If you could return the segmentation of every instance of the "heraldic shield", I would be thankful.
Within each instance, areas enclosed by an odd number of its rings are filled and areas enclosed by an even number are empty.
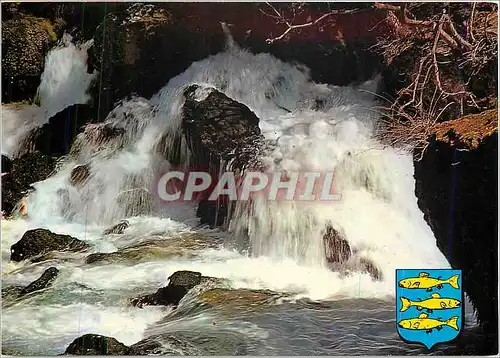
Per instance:
[[[403,340],[414,343],[421,343],[429,349],[439,343],[449,342],[457,337],[462,331],[464,311],[462,284],[462,270],[444,269],[397,269],[396,274],[396,325],[398,333]]]

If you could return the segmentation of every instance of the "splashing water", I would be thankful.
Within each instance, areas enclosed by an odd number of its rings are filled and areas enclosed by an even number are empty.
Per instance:
[[[40,106],[14,104],[2,105],[2,154],[10,156],[16,156],[21,142],[31,130],[43,125],[53,116],[62,110],[74,104],[86,104],[90,98],[86,92],[97,74],[96,70],[91,74],[87,73],[87,51],[93,44],[93,39],[81,45],[73,45],[70,34],[64,34],[60,44],[51,50],[46,57],[44,71],[41,76],[41,82],[37,90],[37,96]]]
[[[246,105],[258,115],[263,135],[272,146],[263,159],[270,171],[320,171],[333,170],[335,190],[343,195],[339,202],[300,202],[256,200],[248,202],[238,202],[235,214],[231,221],[231,229],[238,234],[247,229],[253,256],[266,256],[276,260],[291,260],[311,267],[324,265],[322,233],[328,223],[345,235],[355,253],[374,262],[390,283],[396,267],[447,267],[447,262],[435,245],[435,240],[416,204],[411,156],[391,148],[384,148],[371,137],[378,118],[372,108],[374,104],[370,95],[361,88],[326,86],[310,82],[307,69],[286,64],[267,54],[254,55],[234,47],[227,51],[195,63],[182,74],[174,78],[150,100],[138,98],[123,102],[111,113],[103,124],[90,127],[80,135],[72,150],[73,154],[56,176],[36,185],[36,191],[28,199],[31,216],[41,222],[57,215],[82,223],[109,224],[124,217],[140,214],[159,215],[177,220],[195,220],[193,207],[188,204],[160,205],[154,198],[154,175],[165,163],[158,148],[162,138],[167,140],[163,147],[173,150],[175,136],[180,136],[182,90],[193,83],[216,88]],[[81,187],[75,188],[67,180],[76,164],[89,164],[90,176]],[[117,132],[104,142],[95,139],[104,128]],[[46,205],[61,193],[65,196],[58,204]],[[190,155],[185,145],[180,149],[186,162]],[[375,86],[369,82],[365,86]]]
[[[175,270],[194,270],[209,276],[227,278],[233,288],[269,289],[315,299],[358,298],[386,298],[394,295],[394,268],[442,268],[450,266],[436,246],[434,237],[418,208],[414,192],[412,156],[380,145],[372,136],[379,117],[372,109],[374,102],[368,92],[373,91],[371,81],[361,88],[322,85],[311,82],[307,69],[281,62],[269,54],[252,54],[233,46],[224,52],[192,64],[185,72],[172,79],[152,99],[136,98],[121,102],[101,124],[90,125],[78,136],[69,154],[55,175],[34,185],[36,190],[26,198],[30,223],[20,227],[16,220],[4,225],[13,227],[2,238],[2,257],[9,257],[8,249],[27,228],[44,227],[60,233],[70,234],[92,244],[92,252],[111,252],[153,235],[169,241],[182,232],[199,231],[193,203],[159,204],[154,195],[155,175],[169,166],[165,159],[173,152],[178,152],[183,163],[188,165],[191,155],[181,133],[183,90],[191,84],[215,88],[249,107],[260,119],[260,127],[269,147],[262,159],[268,171],[335,171],[334,186],[343,198],[337,202],[299,202],[256,200],[247,203],[238,202],[230,224],[232,236],[248,235],[251,251],[249,256],[225,248],[201,250],[194,258],[178,257],[128,265],[117,263],[99,266],[64,263],[65,276],[58,279],[59,290],[66,292],[75,282],[97,292],[108,290],[115,293],[102,294],[97,303],[84,295],[76,296],[87,303],[83,308],[89,314],[82,327],[70,334],[74,339],[89,327],[103,325],[99,331],[129,343],[143,335],[144,326],[158,316],[159,312],[129,311],[141,324],[127,332],[103,317],[118,317],[126,325],[128,321],[116,309],[114,297],[154,291]],[[356,272],[344,276],[325,268],[322,235],[327,222],[345,236],[356,255],[369,259],[381,270],[383,279],[375,282],[369,275]],[[50,302],[38,318],[31,315],[30,308],[11,308],[4,313],[9,322],[18,322],[29,314],[33,326],[50,315],[51,325],[59,329],[71,319],[74,307]],[[31,268],[14,262],[6,268],[11,271],[10,283],[28,282],[23,274],[35,278],[51,263]],[[131,225],[119,239],[101,236],[102,230],[111,224],[127,217]],[[72,172],[76,166],[84,166],[87,174],[77,183],[71,183]],[[5,333],[12,339],[20,332],[14,323]],[[40,332],[48,343],[54,333]],[[69,343],[69,334],[57,344]]]

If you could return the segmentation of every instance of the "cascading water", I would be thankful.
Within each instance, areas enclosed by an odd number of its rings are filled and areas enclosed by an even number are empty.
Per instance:
[[[228,279],[233,288],[269,289],[318,300],[359,298],[382,299],[394,296],[394,268],[448,268],[448,263],[436,246],[434,238],[417,206],[414,190],[412,159],[410,155],[380,145],[372,136],[377,120],[371,95],[356,88],[319,85],[310,81],[307,69],[281,62],[269,54],[255,54],[233,47],[224,52],[192,64],[185,72],[174,78],[150,100],[136,98],[120,103],[103,123],[89,126],[79,136],[56,174],[35,186],[35,190],[26,198],[29,220],[2,221],[2,257],[5,264],[9,257],[9,248],[28,228],[45,227],[60,233],[70,234],[91,244],[93,252],[112,252],[151,237],[174,241],[180,233],[207,231],[196,226],[195,207],[192,203],[163,205],[155,199],[155,174],[169,167],[164,158],[166,153],[175,149],[180,152],[182,161],[188,165],[190,154],[184,141],[179,141],[184,88],[193,83],[205,87],[213,87],[248,106],[260,119],[260,128],[270,148],[261,159],[268,171],[304,172],[334,170],[334,187],[343,197],[337,202],[301,202],[256,200],[238,204],[229,226],[233,234],[248,232],[252,254],[248,256],[224,248],[203,250],[188,258],[182,256],[130,264],[117,263],[93,266],[72,260],[57,264],[62,273],[51,290],[61,295],[29,300],[4,310],[4,345],[25,353],[58,354],[76,337],[89,332],[110,335],[129,345],[143,337],[144,328],[167,314],[160,308],[130,308],[122,298],[155,291],[173,271],[185,269],[201,272],[205,275]],[[370,259],[382,272],[382,280],[377,281],[358,271],[343,275],[325,268],[322,235],[327,222],[344,235],[357,255]],[[10,262],[4,266],[3,284],[25,284],[36,278],[54,261],[35,264]],[[123,235],[103,237],[102,230],[115,221],[126,218],[131,222]],[[287,325],[286,319],[298,320],[302,330],[308,330],[311,323],[285,313],[276,313],[277,325]],[[213,316],[208,319],[190,319],[183,324],[195,329],[194,325],[208,325],[203,330],[217,330]],[[72,184],[71,174],[76,166],[85,167],[83,180]],[[392,322],[393,312],[387,308],[374,319]],[[279,331],[262,334],[260,327],[255,333],[262,341]],[[388,345],[396,344],[391,322]],[[48,329],[25,329],[39,326],[41,321],[48,322]],[[282,347],[290,347],[291,343],[280,337]],[[41,99],[57,90],[41,91]],[[26,348],[26,341],[31,339],[38,343]],[[163,331],[164,323],[149,331]],[[237,330],[242,328],[233,322],[227,324]],[[332,352],[318,347],[319,354]],[[240,331],[254,329],[258,322]],[[274,347],[276,354],[286,352]],[[271,324],[262,317],[264,326]],[[335,315],[343,317],[340,308]],[[354,325],[354,336],[360,326]]]
[[[81,45],[72,44],[72,37],[68,34],[64,34],[60,44],[50,51],[46,57],[44,71],[41,76],[41,82],[37,91],[37,98],[40,105],[24,105],[20,104],[2,105],[2,154],[10,156],[16,156],[21,142],[26,135],[33,129],[43,125],[53,116],[65,108],[74,104],[85,104],[90,98],[87,91],[91,83],[96,78],[97,72],[91,74],[87,73],[87,50],[93,45],[93,39]]]

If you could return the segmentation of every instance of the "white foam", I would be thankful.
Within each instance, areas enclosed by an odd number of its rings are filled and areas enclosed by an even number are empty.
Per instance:
[[[135,343],[143,338],[143,333],[147,326],[164,316],[164,309],[157,307],[149,307],[145,309],[132,308],[106,307],[98,305],[80,304],[65,305],[46,305],[42,308],[35,306],[27,306],[5,309],[2,316],[2,336],[3,344],[13,351],[17,346],[24,352],[36,355],[53,354],[53,355],[63,353],[68,345],[75,339],[87,333],[100,334],[113,337],[127,345]]]
[[[97,72],[91,74],[87,73],[87,50],[93,44],[92,40],[80,45],[73,45],[71,35],[65,34],[59,45],[49,51],[46,56],[44,70],[41,76],[41,82],[37,90],[37,96],[41,105],[2,105],[2,154],[13,157],[17,155],[22,141],[31,130],[48,122],[50,118],[65,108],[74,104],[86,104],[90,98],[87,91],[92,81],[96,78]]]
[[[318,85],[310,81],[306,70],[286,64],[267,54],[255,55],[233,48],[228,51],[195,63],[182,74],[173,79],[149,101],[135,98],[119,105],[101,126],[108,125],[125,129],[124,137],[110,141],[111,150],[100,149],[82,134],[79,138],[82,151],[69,159],[56,176],[36,185],[36,191],[27,198],[28,210],[31,219],[39,223],[62,223],[70,221],[83,227],[90,225],[103,228],[125,218],[129,203],[121,203],[116,200],[123,191],[154,187],[155,175],[166,163],[155,149],[163,134],[168,136],[167,145],[172,146],[179,133],[183,89],[192,82],[215,88],[244,103],[261,118],[260,126],[264,135],[274,146],[265,159],[269,164],[268,170],[336,171],[334,185],[343,198],[338,202],[291,203],[285,202],[254,201],[251,208],[239,207],[239,214],[230,222],[234,233],[242,232],[248,226],[253,257],[248,258],[237,254],[216,255],[209,250],[206,257],[187,262],[179,259],[139,264],[131,267],[110,264],[104,268],[83,269],[84,275],[77,273],[88,285],[109,288],[155,281],[171,271],[179,268],[198,270],[204,274],[230,278],[237,287],[268,288],[298,292],[318,298],[337,296],[381,296],[394,294],[393,276],[395,268],[430,267],[447,267],[448,263],[436,246],[434,237],[417,206],[414,190],[412,161],[410,156],[382,146],[371,137],[377,118],[371,108],[374,104],[371,97],[355,88]],[[321,232],[328,221],[345,236],[358,255],[372,260],[383,274],[383,282],[374,282],[366,274],[356,274],[342,278],[325,268]],[[171,232],[188,230],[196,221],[194,206],[154,203],[149,215],[171,219],[161,223],[170,227]],[[70,172],[76,164],[90,163],[91,176],[82,187],[76,188],[69,184]],[[121,245],[106,237],[101,244],[98,239],[90,239],[97,248],[109,251]],[[67,190],[70,194],[64,205],[54,200],[59,189]],[[153,233],[146,226],[127,229],[138,235],[142,232]],[[134,241],[133,237],[124,235],[127,245]],[[158,224],[155,219],[144,219],[144,223]],[[113,277],[113,280],[101,280],[97,277]],[[184,158],[190,156],[184,147]]]

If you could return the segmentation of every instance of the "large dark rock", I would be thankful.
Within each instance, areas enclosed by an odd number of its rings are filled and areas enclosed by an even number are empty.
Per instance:
[[[55,160],[51,157],[45,155],[39,152],[33,152],[12,160],[10,170],[7,175],[2,176],[1,187],[2,185],[2,209],[6,215],[10,214],[16,205],[28,191],[32,189],[31,184],[44,180],[52,173],[55,167]],[[2,159],[2,166],[6,163],[6,168],[10,168],[8,159]]]
[[[495,133],[480,143],[477,149],[466,151],[442,142],[432,141],[426,151],[421,161],[415,161],[416,194],[419,207],[423,211],[425,219],[435,234],[439,248],[447,258],[453,268],[462,269],[464,288],[476,311],[478,320],[486,332],[494,337],[492,341],[492,352],[497,352],[493,347],[498,347],[498,205],[497,199],[498,193],[498,145],[497,138],[499,134]]]
[[[35,229],[25,232],[22,238],[11,247],[11,254],[10,259],[13,261],[20,261],[24,260],[53,251],[67,251],[78,252],[86,249],[90,246],[82,241],[68,235],[58,234],[52,232],[46,229]]]
[[[178,271],[169,276],[169,284],[165,287],[163,287],[153,294],[142,296],[131,300],[131,304],[140,308],[146,305],[163,305],[167,306],[171,305],[176,306],[187,293],[191,289],[202,282],[202,276],[200,272],[184,271]]]
[[[92,355],[96,356],[101,355],[127,355],[129,351],[129,347],[120,342],[114,338],[95,334],[87,334],[75,339],[70,345],[69,345],[63,355]]]
[[[205,88],[195,85],[191,85],[184,91],[185,101],[183,108],[183,116],[182,129],[190,149],[193,154],[193,165],[198,169],[204,169],[210,172],[213,178],[217,178],[222,160],[227,162],[234,159],[232,170],[241,170],[256,158],[262,139],[259,126],[259,118],[246,106],[228,97],[215,89]],[[217,201],[209,201],[203,197],[198,206],[197,213],[202,224],[206,224],[218,226],[222,224],[229,213],[227,209],[228,205],[227,199],[221,198]]]
[[[61,34],[65,25],[64,21],[52,21],[48,19],[36,17],[19,13],[17,13],[11,18],[2,22],[2,103],[15,102],[25,100],[33,100],[44,68],[45,56]]]

